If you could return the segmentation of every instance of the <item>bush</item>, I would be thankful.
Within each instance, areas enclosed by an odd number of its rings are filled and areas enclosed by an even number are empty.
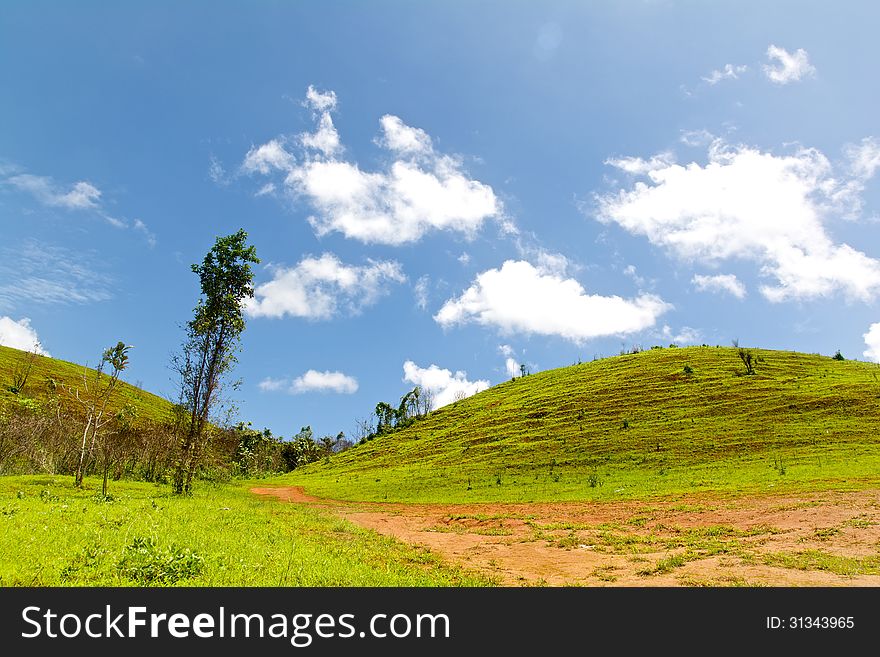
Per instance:
[[[844,361],[845,359],[842,355],[840,350],[838,349],[835,353],[832,358],[839,361]]]
[[[172,544],[163,549],[159,548],[155,538],[136,537],[124,550],[123,555],[118,564],[118,568],[121,574],[142,585],[167,585],[199,575],[204,565],[204,559],[189,549]]]
[[[689,375],[693,374],[694,372],[693,368],[686,364],[683,369],[684,374]]]

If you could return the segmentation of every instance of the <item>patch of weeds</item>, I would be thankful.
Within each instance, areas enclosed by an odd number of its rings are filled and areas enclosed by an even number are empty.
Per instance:
[[[674,569],[685,565],[688,561],[685,555],[673,555],[662,559],[653,566],[637,571],[637,575],[648,576],[670,572]]]
[[[606,565],[594,569],[591,575],[601,581],[614,582],[619,578],[614,573],[618,568],[613,565]]]
[[[825,528],[819,528],[815,529],[814,534],[814,538],[821,541],[825,541],[839,534],[841,530],[836,527],[829,527]]]
[[[638,527],[645,527],[648,522],[654,518],[647,516],[634,516],[626,521],[626,524]]]
[[[560,539],[556,542],[556,546],[563,549],[569,549],[577,547],[583,543],[582,539],[574,532],[570,532],[568,535]]]
[[[591,488],[595,488],[602,485],[602,481],[597,473],[589,473],[587,480],[588,484]]]
[[[124,550],[117,566],[122,575],[142,585],[170,585],[182,580],[194,577],[201,573],[204,566],[204,558],[190,549],[171,544],[163,548],[159,546],[155,538],[136,537]]]
[[[765,565],[808,571],[818,570],[849,577],[861,575],[880,575],[880,556],[856,557],[851,557],[836,555],[818,550],[807,550],[802,552],[792,553],[772,553],[764,555],[764,561]]]
[[[97,544],[85,545],[78,555],[67,565],[61,571],[60,576],[63,581],[72,579],[76,575],[83,571],[93,570],[98,566],[101,559],[106,553],[106,550],[101,546]]]
[[[853,527],[859,529],[866,529],[879,523],[868,519],[862,516],[858,516],[849,520],[844,523],[844,525]]]
[[[53,494],[49,489],[42,489],[39,495],[41,501],[46,502],[51,502],[58,501],[58,496]]]

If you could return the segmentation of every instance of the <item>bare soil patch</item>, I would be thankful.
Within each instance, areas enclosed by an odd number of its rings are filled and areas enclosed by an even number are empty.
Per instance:
[[[297,487],[251,489],[254,493],[274,496],[285,502],[322,506],[363,527],[428,549],[459,565],[485,573],[503,585],[672,586],[880,586],[880,490],[787,495],[693,496],[661,501],[533,503],[423,504],[347,502],[311,497]]]

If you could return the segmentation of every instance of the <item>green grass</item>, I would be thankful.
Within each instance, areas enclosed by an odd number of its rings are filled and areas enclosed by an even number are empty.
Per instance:
[[[325,511],[252,495],[244,486],[199,486],[193,498],[173,497],[166,488],[144,483],[116,482],[110,500],[99,497],[100,481],[86,479],[86,490],[74,489],[70,477],[28,476],[0,478],[0,586],[426,586],[474,586],[490,584],[487,579],[444,564],[429,552],[359,528]]]
[[[28,355],[26,352],[0,345],[0,406],[24,398],[32,399],[38,402],[44,402],[57,395],[65,403],[74,408],[76,403],[70,401],[64,390],[64,386],[82,387],[82,372],[86,371],[90,381],[94,375],[94,371],[81,365],[43,356],[36,356],[26,386],[19,396],[10,391],[14,375],[17,369],[23,366]],[[115,392],[111,406],[115,410],[129,403],[137,408],[139,418],[162,422],[170,417],[172,405],[167,400],[122,381]]]
[[[773,553],[764,555],[763,560],[766,565],[802,570],[818,570],[849,577],[864,575],[880,575],[880,556],[853,557],[837,555],[818,550],[806,550],[801,552],[791,553]]]
[[[280,484],[303,485],[310,494],[348,500],[440,502],[639,499],[706,492],[723,494],[866,488],[880,484],[880,371],[874,364],[792,352],[760,350],[755,375],[746,375],[734,348],[693,347],[656,349],[548,371],[506,382],[430,414],[406,429],[375,439],[332,458],[329,464],[315,463],[276,480]]]

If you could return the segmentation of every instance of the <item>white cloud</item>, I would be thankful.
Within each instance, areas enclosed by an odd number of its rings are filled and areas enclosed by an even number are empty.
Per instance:
[[[267,175],[275,170],[288,171],[293,169],[295,161],[293,155],[285,149],[283,141],[279,139],[274,139],[257,147],[252,147],[246,155],[241,168],[244,173],[251,174],[256,173]]]
[[[300,394],[310,392],[332,392],[340,394],[354,394],[358,389],[358,383],[356,379],[341,372],[335,371],[328,371],[320,372],[310,369],[301,376],[293,380],[290,390],[293,394]]]
[[[472,285],[458,297],[448,300],[433,318],[444,327],[473,322],[486,326],[494,326],[505,334],[520,332],[528,334],[556,335],[578,343],[595,337],[632,333],[654,325],[657,317],[672,307],[657,296],[645,295],[629,300],[616,296],[588,295],[576,280],[545,272],[526,261],[508,260],[498,269],[491,269],[478,275]]]
[[[139,219],[135,219],[133,223],[133,229],[142,233],[145,237],[150,248],[154,248],[156,246],[157,242],[155,234],[151,232],[145,223]]]
[[[26,351],[32,351],[45,356],[51,356],[48,352],[44,350],[37,334],[30,324],[30,319],[25,317],[17,321],[7,316],[0,316],[0,345]]]
[[[85,181],[76,182],[67,190],[58,187],[50,177],[27,174],[19,174],[6,179],[6,182],[20,190],[28,193],[45,205],[70,209],[97,209],[102,194],[100,190],[90,183]]]
[[[268,377],[259,382],[258,387],[263,392],[284,392],[292,395],[303,394],[311,392],[347,394],[354,394],[358,389],[359,385],[355,378],[338,371],[325,371],[321,372],[310,369],[302,375],[293,379]]]
[[[880,143],[873,137],[864,137],[859,144],[849,144],[845,146],[844,152],[849,162],[849,170],[852,176],[856,179],[866,181],[872,177],[880,167]]]
[[[310,87],[307,104],[315,111],[319,126],[316,132],[300,136],[300,144],[304,149],[298,161],[282,139],[274,139],[248,151],[241,168],[244,173],[266,175],[281,174],[284,187],[293,198],[305,200],[316,211],[308,220],[319,237],[335,231],[362,242],[397,245],[416,241],[431,230],[452,230],[472,238],[486,220],[496,218],[506,230],[511,228],[503,216],[502,205],[489,185],[470,179],[458,159],[435,152],[429,135],[422,130],[406,125],[397,117],[385,114],[380,121],[382,133],[376,142],[394,156],[385,170],[373,172],[363,171],[358,164],[337,157],[342,148],[329,113],[337,105],[333,92],[321,94]]]
[[[798,49],[794,53],[790,53],[783,48],[770,44],[766,53],[770,63],[764,65],[764,72],[768,79],[778,84],[787,84],[801,79],[806,76],[815,74],[816,69],[809,63],[808,54],[804,49]]]
[[[709,84],[714,85],[725,79],[738,79],[739,75],[746,72],[748,69],[748,65],[738,65],[726,64],[722,70],[712,70],[709,75],[701,78]]]
[[[697,344],[701,339],[701,334],[699,330],[686,326],[682,327],[678,333],[674,333],[670,326],[664,325],[658,335],[662,340],[678,345]]]
[[[310,85],[307,91],[306,100],[303,104],[313,110],[313,117],[318,121],[318,129],[313,133],[304,133],[299,136],[300,142],[304,148],[319,151],[326,156],[332,156],[341,150],[341,146],[338,133],[332,121],[331,112],[335,110],[337,105],[337,99],[335,93],[331,91],[324,93],[318,91]]]
[[[513,378],[522,373],[520,368],[520,364],[513,358],[508,357],[505,361],[505,367],[507,375]]]
[[[427,309],[429,290],[430,276],[424,275],[418,279],[414,287],[414,293],[416,300],[416,304],[419,309],[423,310]]]
[[[383,133],[382,137],[377,140],[378,145],[399,154],[431,155],[433,151],[432,139],[424,130],[408,126],[398,117],[391,115],[384,115],[380,120]]]
[[[509,357],[513,356],[515,353],[514,349],[509,345],[503,344],[498,347],[499,352],[504,356]]]
[[[880,362],[880,322],[871,324],[867,332],[863,335],[864,341],[868,348],[862,353],[865,357],[874,362]]]
[[[693,276],[692,281],[697,290],[709,292],[726,292],[734,296],[739,299],[743,299],[746,295],[746,287],[734,274],[704,275],[697,274]]]
[[[78,181],[67,187],[56,183],[52,177],[35,175],[26,173],[20,173],[0,180],[0,185],[6,185],[28,194],[44,206],[61,208],[67,210],[92,211],[114,227],[122,229],[132,228],[144,233],[147,241],[151,247],[155,246],[155,235],[146,230],[142,221],[136,220],[131,225],[123,219],[110,215],[103,209],[101,200],[103,195],[100,189],[86,181]],[[18,171],[19,167],[7,167],[0,171],[0,175],[7,171]]]
[[[459,263],[465,266],[469,265],[471,261],[471,256],[467,252],[463,252],[457,259]]]
[[[880,262],[846,244],[836,244],[826,231],[822,220],[830,213],[847,211],[862,180],[833,178],[829,160],[816,149],[802,148],[790,155],[777,156],[744,146],[727,146],[718,139],[710,146],[707,164],[672,165],[646,173],[649,182],[637,181],[631,189],[597,196],[599,221],[617,224],[633,234],[646,236],[650,241],[684,259],[711,264],[732,258],[758,262],[762,276],[775,279],[775,284],[761,286],[762,294],[771,301],[825,296],[840,291],[853,298],[869,300],[880,290]]]
[[[208,177],[216,184],[221,185],[226,185],[229,181],[225,170],[220,161],[212,154],[209,161]]]
[[[669,152],[663,152],[651,157],[648,161],[638,157],[633,157],[611,158],[606,160],[605,164],[613,166],[628,173],[635,175],[644,175],[652,171],[666,168],[675,163],[675,155]]]
[[[369,260],[365,266],[345,265],[334,254],[326,253],[318,257],[306,257],[293,268],[278,267],[273,270],[273,280],[256,286],[254,299],[247,300],[245,307],[246,312],[253,317],[282,317],[286,315],[314,319],[329,319],[343,310],[350,314],[357,314],[363,307],[371,305],[387,292],[387,284],[394,282],[402,282],[406,279],[398,262]]]
[[[316,90],[314,86],[310,85],[307,90],[306,95],[306,99],[303,104],[308,107],[318,112],[327,112],[335,110],[337,105],[337,97],[334,91],[322,92]]]
[[[271,377],[268,377],[259,382],[258,386],[261,391],[266,392],[273,392],[282,390],[289,387],[290,383],[287,379],[275,379]]]
[[[404,380],[431,392],[433,396],[434,408],[440,408],[464,397],[468,397],[489,387],[489,380],[468,381],[466,371],[457,371],[453,374],[450,370],[439,368],[435,363],[426,368],[419,367],[412,361],[407,360],[403,365],[404,373]]]

